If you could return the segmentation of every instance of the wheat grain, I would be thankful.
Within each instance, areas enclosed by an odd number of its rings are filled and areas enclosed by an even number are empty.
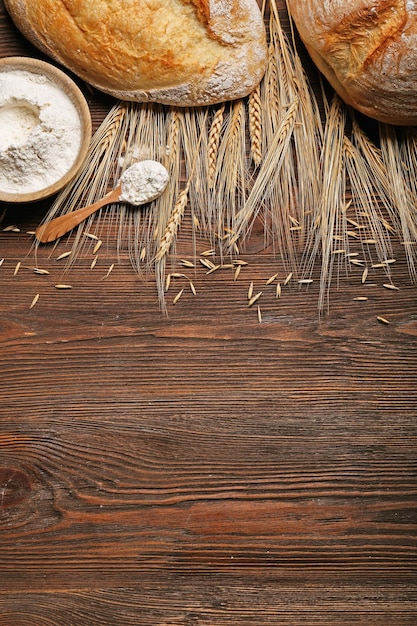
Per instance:
[[[277,272],[276,274],[272,275],[266,282],[266,285],[270,285],[271,284],[275,281],[278,276]]]
[[[56,261],[59,261],[64,259],[70,256],[73,253],[70,251],[68,251],[63,253],[56,258]]]
[[[211,269],[215,267],[215,264],[211,261],[208,259],[204,258],[200,258],[199,260],[200,264],[210,270]]]
[[[389,290],[393,290],[398,291],[399,289],[400,288],[391,283],[385,283],[387,284],[383,284],[383,287]]]
[[[106,278],[110,275],[113,270],[115,266],[114,262],[113,264],[110,265],[107,272],[103,278],[105,279]]]
[[[235,259],[233,262],[234,265],[243,266],[247,266],[248,264],[248,262],[239,259]]]
[[[36,267],[32,269],[35,274],[42,275],[49,275],[50,272],[47,270],[40,268]]]
[[[167,274],[165,281],[165,291],[167,292],[169,290],[171,282],[171,274]]]
[[[68,289],[72,289],[72,286],[68,284],[56,284],[53,286],[57,289],[61,289],[65,290]]]
[[[19,271],[21,266],[21,262],[19,260],[16,265],[14,269],[14,276],[16,276]]]
[[[259,292],[253,296],[251,298],[248,303],[248,308],[252,307],[259,299],[261,296],[263,292]]]
[[[97,241],[99,240],[99,237],[94,234],[87,232],[85,232],[84,235],[87,238]]]
[[[377,320],[381,323],[387,325],[391,324],[390,323],[387,319],[381,316],[377,316]]]
[[[258,322],[261,323],[262,323],[262,315],[261,310],[259,305],[258,304],[257,310],[257,314]]]
[[[254,284],[253,281],[252,281],[249,286],[247,296],[248,300],[251,300],[253,293],[254,288]]]
[[[95,256],[100,249],[103,243],[103,242],[100,238],[95,245],[93,249],[93,253]]]
[[[184,292],[184,288],[177,293],[173,300],[173,304],[175,305],[179,300],[183,294]]]
[[[29,307],[31,309],[35,306],[39,299],[40,295],[38,292],[33,299]]]

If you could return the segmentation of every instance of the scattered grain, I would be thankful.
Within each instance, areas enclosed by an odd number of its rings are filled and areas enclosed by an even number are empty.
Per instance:
[[[195,297],[197,294],[195,287],[192,281],[191,280],[189,284],[190,286],[191,291]]]
[[[71,251],[68,251],[63,253],[56,258],[57,261],[64,259],[70,256],[71,255]]]
[[[113,264],[111,264],[105,276],[103,277],[106,278],[110,275],[113,270],[115,266],[114,262]]]
[[[362,274],[361,281],[363,285],[365,283],[368,276],[368,271],[369,271],[367,267],[366,266]]]
[[[302,284],[309,284],[313,283],[313,279],[301,279],[297,281],[299,282],[297,283]]]
[[[251,299],[253,295],[254,284],[253,281],[252,281],[249,286],[247,296],[248,300],[252,300]]]
[[[283,284],[286,285],[290,282],[293,276],[293,274],[294,273],[290,272],[285,279]]]
[[[99,239],[95,245],[93,249],[93,253],[95,256],[100,249],[103,243],[103,241]]]
[[[211,268],[212,270],[215,266],[215,264],[211,261],[207,259],[200,258],[199,261],[203,266],[210,270]]]
[[[281,288],[281,284],[279,283],[277,283],[276,288],[276,298],[280,298],[281,296],[282,290]]]
[[[14,271],[14,276],[16,276],[19,271],[21,266],[21,262],[19,260],[16,265]]]
[[[272,276],[266,281],[266,285],[270,285],[271,284],[275,281],[278,276],[278,273],[277,273]]]
[[[39,299],[40,295],[38,292],[33,299],[29,307],[31,309],[35,306]]]
[[[238,265],[234,273],[234,280],[235,282],[238,278],[240,274],[242,267],[241,265]]]
[[[99,239],[99,237],[91,233],[85,231],[84,236],[93,240],[98,241]]]
[[[184,292],[184,288],[177,293],[173,300],[173,304],[175,305],[180,299],[182,295]]]
[[[387,325],[391,324],[390,323],[386,318],[379,316],[377,316],[377,320],[381,323]]]
[[[235,265],[242,266],[247,266],[248,264],[248,262],[238,259],[237,259],[233,261],[234,266]]]
[[[355,301],[367,301],[368,299],[367,297],[359,296],[361,297],[356,297],[352,299]]]
[[[64,289],[62,290],[68,289],[72,289],[72,286],[68,284],[57,284],[55,285],[54,285],[56,289]]]
[[[254,304],[258,301],[261,296],[263,292],[259,292],[255,295],[249,300],[248,305],[249,308],[253,306],[253,304]]]
[[[383,287],[389,290],[393,290],[398,291],[399,289],[400,288],[391,283],[385,283],[387,284],[383,284]]]
[[[181,261],[180,261],[183,266],[189,268],[195,268],[195,264],[194,263],[190,261],[185,259],[181,259]]]
[[[36,267],[32,269],[35,274],[42,275],[49,275],[49,271],[41,268]]]
[[[90,268],[90,269],[94,269],[97,263],[98,259],[98,255],[96,255],[91,263]]]
[[[262,316],[260,307],[258,304],[257,310],[257,314],[258,322],[261,323],[262,323]]]

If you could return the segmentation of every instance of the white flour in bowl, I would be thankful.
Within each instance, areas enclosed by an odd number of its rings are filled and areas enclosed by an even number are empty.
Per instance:
[[[80,116],[75,106],[66,93],[44,76],[23,70],[0,71],[0,191],[13,194],[33,193],[44,189],[57,182],[70,170],[76,159],[80,149],[82,135]]]

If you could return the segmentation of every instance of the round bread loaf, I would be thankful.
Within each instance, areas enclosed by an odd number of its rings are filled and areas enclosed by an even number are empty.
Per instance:
[[[312,59],[336,91],[346,103],[370,117],[383,122],[398,125],[417,125],[417,0],[288,0],[288,7],[301,37]]]
[[[267,54],[265,30],[262,17],[256,0],[68,0],[5,0],[6,7],[17,27],[35,46],[93,86],[120,99],[143,102],[151,101],[180,106],[205,105],[246,96],[260,81],[265,71]]]

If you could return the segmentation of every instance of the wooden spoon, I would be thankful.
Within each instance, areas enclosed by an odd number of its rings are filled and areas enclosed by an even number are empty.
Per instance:
[[[86,206],[67,214],[58,217],[45,224],[39,226],[36,230],[36,238],[42,243],[48,243],[54,241],[71,230],[92,214],[107,204],[118,201],[121,194],[122,188],[120,184],[102,198],[94,203]]]
[[[135,163],[125,171],[116,187],[102,198],[92,204],[86,206],[64,215],[58,217],[45,224],[41,224],[36,231],[36,238],[42,243],[48,243],[54,241],[71,230],[99,209],[108,204],[120,201],[124,201],[136,206],[147,204],[161,195],[168,183],[168,171],[158,162],[149,160]]]

